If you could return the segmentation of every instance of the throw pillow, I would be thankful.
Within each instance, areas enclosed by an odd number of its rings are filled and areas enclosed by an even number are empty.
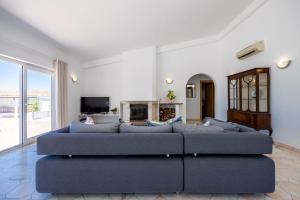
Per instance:
[[[180,116],[167,120],[167,123],[171,125],[175,123],[182,122],[182,118],[183,117]]]
[[[166,125],[166,122],[162,122],[150,120],[147,120],[146,122],[147,126],[157,126]]]
[[[257,131],[253,128],[251,128],[247,126],[236,123],[230,123],[235,125],[239,128],[239,132],[250,132]]]
[[[173,127],[173,132],[178,133],[213,133],[220,132],[224,131],[224,129],[220,127],[216,126],[205,126],[201,125],[183,124],[174,124]]]
[[[92,117],[88,116],[87,117],[85,123],[86,124],[95,124],[94,121],[94,119]]]
[[[224,131],[237,132],[239,132],[239,127],[235,124],[230,123],[222,121],[217,119],[211,118],[205,118],[204,121],[204,123],[208,123],[208,121],[210,125],[212,125],[220,127],[224,129]]]

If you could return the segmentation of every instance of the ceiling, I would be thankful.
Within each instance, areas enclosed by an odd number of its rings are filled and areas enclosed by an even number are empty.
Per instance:
[[[153,45],[160,46],[204,37],[208,37],[219,33],[254,0],[47,0],[0,0],[0,7],[6,10],[37,29],[60,44],[70,52],[82,60],[86,61],[95,59],[108,57],[119,54],[127,50]]]

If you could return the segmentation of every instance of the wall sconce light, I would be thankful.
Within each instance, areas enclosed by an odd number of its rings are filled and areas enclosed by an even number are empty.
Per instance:
[[[276,65],[277,65],[278,68],[282,69],[286,68],[290,65],[291,61],[290,59],[285,58],[280,60],[279,60]]]
[[[174,80],[171,78],[166,78],[166,83],[168,84],[172,84]]]
[[[76,75],[74,74],[72,74],[71,77],[71,79],[73,83],[77,82],[78,79]]]

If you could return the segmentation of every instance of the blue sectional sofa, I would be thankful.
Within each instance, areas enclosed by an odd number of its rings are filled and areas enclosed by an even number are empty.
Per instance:
[[[36,162],[36,188],[38,192],[47,193],[165,193],[180,192],[203,193],[269,193],[274,191],[275,185],[275,169],[274,162],[269,158],[263,155],[272,153],[272,140],[270,136],[254,131],[246,132],[225,130],[217,126],[208,127],[178,124],[173,126],[167,125],[156,127],[136,127],[122,124],[117,131],[108,125],[104,128],[99,125],[90,125],[74,123],[68,127],[47,133],[37,139],[37,154],[46,156]]]

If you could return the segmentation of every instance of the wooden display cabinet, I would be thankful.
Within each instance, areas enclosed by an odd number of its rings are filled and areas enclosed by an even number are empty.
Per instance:
[[[256,68],[228,76],[228,109],[227,113],[228,121],[242,124],[257,129],[255,130],[267,129],[272,132],[271,124],[270,103],[270,77],[269,68]]]

